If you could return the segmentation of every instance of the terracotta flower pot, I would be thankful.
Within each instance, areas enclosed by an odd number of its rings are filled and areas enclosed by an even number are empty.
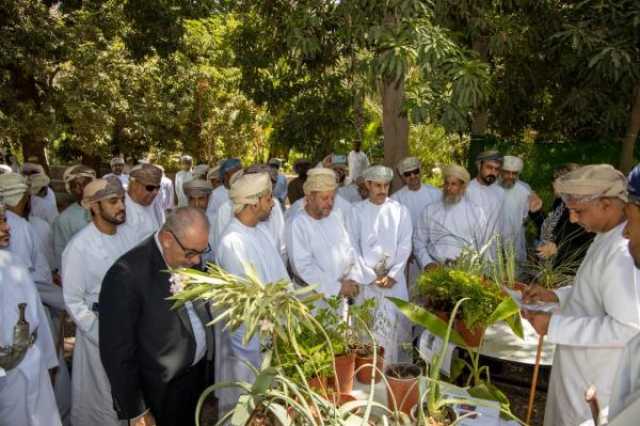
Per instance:
[[[419,389],[418,378],[421,374],[421,370],[417,365],[408,363],[399,363],[389,365],[385,370],[385,375],[388,382],[387,395],[387,405],[390,410],[394,411],[398,410],[410,416],[411,408],[416,405],[419,399]]]
[[[480,344],[485,332],[484,328],[480,326],[477,326],[472,329],[467,328],[466,323],[462,320],[456,320],[454,323],[454,329],[461,335],[465,342],[469,347],[478,347]]]
[[[328,394],[328,386],[326,377],[318,377],[316,376],[308,380],[309,387],[317,393],[326,397]]]
[[[365,384],[370,384],[373,376],[375,384],[381,381],[384,364],[384,347],[377,346],[378,353],[376,360],[376,368],[373,367],[373,353],[364,354],[356,352],[355,364],[356,376],[359,382]]]
[[[335,357],[335,389],[338,394],[348,394],[352,391],[355,367],[355,362],[356,356],[355,352],[350,352],[350,353],[341,355]]]

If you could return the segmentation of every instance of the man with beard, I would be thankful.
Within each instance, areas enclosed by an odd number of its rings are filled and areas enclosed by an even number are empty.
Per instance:
[[[210,251],[208,240],[209,224],[203,212],[191,207],[181,207],[171,212],[160,229],[118,259],[105,275],[99,299],[99,343],[101,360],[110,384],[114,405],[120,419],[128,419],[131,426],[189,426],[195,424],[195,411],[198,399],[207,384],[207,354],[212,355],[213,341],[211,331],[204,326],[212,319],[203,301],[189,302],[177,309],[172,309],[173,301],[167,299],[180,289],[180,282],[170,276],[173,269],[198,267],[202,262],[202,255]]]
[[[131,235],[132,240],[135,244],[140,242],[158,230],[164,221],[164,212],[159,209],[154,208],[154,200],[158,197],[161,187],[161,181],[163,174],[162,170],[154,165],[146,163],[135,166],[130,172],[130,183],[125,195],[125,203],[127,220],[123,227],[122,231]]]
[[[27,180],[24,176],[14,173],[0,175],[0,199],[4,200],[6,210],[5,215],[7,221],[13,230],[13,237],[9,248],[20,262],[30,270],[41,300],[47,308],[51,320],[48,325],[56,342],[59,337],[60,323],[63,319],[64,303],[62,289],[59,285],[55,285],[52,275],[52,247],[50,227],[44,220],[29,215],[29,207],[30,197]],[[55,393],[59,411],[65,424],[67,423],[70,406],[70,386],[69,373],[64,362],[64,354],[59,350],[60,366],[56,373],[55,388]]]
[[[246,277],[245,265],[252,265],[258,278],[265,284],[290,279],[273,236],[260,223],[266,221],[274,208],[274,199],[272,193],[272,183],[268,173],[253,173],[234,178],[229,193],[233,206],[233,216],[220,241],[216,254],[217,263],[227,271],[238,276]],[[246,363],[252,364],[255,368],[259,368],[261,360],[259,340],[257,335],[252,338],[245,347],[242,343],[245,331],[243,327],[233,332],[216,327],[216,383],[241,381],[252,382],[256,377]],[[218,390],[217,394],[219,401],[219,414],[223,415],[234,407],[243,391],[235,388]]]
[[[62,426],[52,387],[49,370],[58,366],[54,342],[47,323],[46,314],[29,273],[18,256],[9,249],[12,237],[10,228],[5,215],[5,207],[0,200],[0,423],[4,425],[39,425]],[[21,323],[19,319],[24,319],[26,323]]]
[[[513,156],[504,156],[499,181],[500,186],[504,189],[504,202],[502,210],[502,229],[501,233],[504,246],[510,245],[515,250],[516,258],[519,263],[525,262],[527,256],[525,230],[524,224],[529,215],[529,211],[541,204],[541,200],[537,196],[530,188],[527,184],[518,179],[523,167],[523,162],[520,158]]]
[[[105,179],[112,177],[115,177],[119,179],[124,189],[126,190],[128,186],[129,179],[129,175],[124,172],[125,163],[124,159],[120,156],[114,156],[110,162],[111,172],[102,177]]]
[[[420,268],[424,270],[429,270],[457,258],[464,248],[480,249],[485,243],[486,218],[482,209],[470,201],[465,195],[470,176],[467,170],[457,165],[448,165],[443,170],[444,183],[441,199],[426,206],[415,227],[413,241],[415,255]]]
[[[66,191],[74,197],[75,201],[64,210],[53,222],[52,229],[56,269],[60,269],[61,259],[62,253],[73,236],[90,222],[90,216],[88,211],[81,207],[80,203],[83,197],[83,188],[97,176],[94,170],[83,165],[75,165],[67,168],[63,175]]]
[[[327,168],[314,168],[309,171],[304,185],[305,201],[301,211],[293,218],[287,231],[287,250],[291,266],[297,278],[304,283],[318,285],[317,291],[328,297],[339,295],[345,297],[354,297],[358,294],[359,266],[358,257],[351,243],[344,220],[335,207],[334,203],[337,198],[336,191],[337,185],[334,172]]]
[[[222,180],[221,180],[219,171],[220,171],[221,164],[217,164],[209,169],[206,176],[206,180],[210,183],[213,189],[214,190],[215,190],[220,186],[222,185]]]
[[[187,197],[184,192],[183,187],[184,183],[192,179],[192,170],[193,160],[191,156],[187,155],[183,155],[180,162],[181,170],[176,173],[175,178],[175,190],[177,197],[177,203],[178,207],[185,207],[188,203]]]
[[[486,226],[483,231],[485,234],[484,240],[488,240],[501,232],[502,228],[502,211],[504,199],[504,189],[496,183],[501,168],[503,156],[497,151],[491,150],[480,153],[476,159],[476,163],[478,170],[478,175],[467,185],[466,194],[470,201],[482,209],[487,220]]]
[[[352,214],[349,224],[352,241],[362,261],[363,276],[362,281],[365,285],[361,295],[363,299],[373,298],[377,300],[376,320],[372,330],[381,346],[385,347],[385,359],[392,363],[397,362],[401,355],[400,350],[401,343],[410,340],[410,325],[387,298],[389,296],[407,300],[408,292],[405,274],[405,268],[412,249],[412,226],[410,213],[406,207],[388,197],[390,183],[393,178],[393,172],[390,168],[378,165],[368,168],[363,174],[369,193],[369,198],[353,205]]]
[[[285,228],[285,220],[283,211],[277,198],[273,197],[273,204],[277,207],[270,211],[269,217],[260,223],[259,226],[263,227],[269,232],[276,243],[283,259],[286,257],[286,249],[284,236]],[[233,201],[229,199],[220,206],[212,223],[215,245],[211,247],[217,250],[221,238],[232,219],[234,214],[233,209]],[[244,174],[269,173],[273,189],[275,182],[272,170],[269,166],[261,164],[254,164],[246,169],[244,172],[238,172],[230,181],[231,185]]]
[[[524,303],[559,302],[560,310],[552,313],[531,311],[522,312],[539,335],[547,335],[548,341],[556,345],[545,412],[545,426],[591,424],[592,413],[584,400],[584,393],[592,384],[597,390],[601,409],[599,416],[605,423],[609,405],[614,375],[621,359],[624,345],[640,331],[640,295],[638,289],[639,273],[628,250],[628,242],[623,235],[625,224],[624,208],[628,199],[626,177],[609,165],[602,164],[582,167],[559,178],[554,183],[554,187],[566,203],[572,221],[597,234],[578,270],[573,285],[551,290],[533,285],[522,292]]]
[[[66,308],[76,326],[76,339],[73,356],[72,397],[71,422],[75,425],[125,425],[118,418],[113,406],[109,383],[100,359],[98,331],[99,311],[98,300],[104,276],[113,263],[133,246],[130,235],[122,231],[121,225],[126,221],[125,192],[120,180],[113,176],[107,179],[97,179],[88,184],[83,191],[82,206],[91,212],[92,222],[80,231],[69,243],[62,256],[62,276],[64,284],[63,291]]]

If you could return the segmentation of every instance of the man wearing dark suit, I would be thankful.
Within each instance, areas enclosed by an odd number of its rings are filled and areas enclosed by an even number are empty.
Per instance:
[[[120,418],[130,420],[130,424],[136,426],[186,426],[195,424],[194,416],[197,399],[206,385],[206,363],[211,359],[213,340],[211,330],[203,326],[211,319],[205,306],[199,303],[189,304],[177,310],[171,310],[172,301],[165,300],[172,295],[172,284],[169,269],[195,266],[201,264],[201,256],[210,249],[208,243],[208,221],[202,211],[185,206],[171,214],[158,232],[118,259],[105,276],[99,300],[99,334],[101,359],[110,382],[115,408]]]

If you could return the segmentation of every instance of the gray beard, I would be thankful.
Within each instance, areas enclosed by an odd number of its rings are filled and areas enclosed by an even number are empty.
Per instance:
[[[460,202],[462,198],[463,194],[453,195],[448,195],[443,193],[443,197],[442,200],[444,204],[449,206],[454,205]]]

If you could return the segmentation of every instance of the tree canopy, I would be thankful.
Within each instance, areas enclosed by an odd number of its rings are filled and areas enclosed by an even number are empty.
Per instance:
[[[264,162],[270,155],[288,158],[304,155],[317,159],[335,150],[345,154],[352,140],[357,140],[391,166],[409,152],[432,156],[432,161],[461,160],[470,153],[469,138],[510,140],[517,144],[545,141],[573,143],[592,139],[619,146],[622,169],[630,168],[640,125],[640,3],[632,0],[498,0],[490,2],[473,0],[340,0],[272,0],[202,1],[168,0],[84,1],[0,0],[0,143],[25,157],[47,153],[62,161],[81,158],[90,163],[117,152],[132,157],[151,156],[171,167],[182,152],[192,153],[201,161],[213,162],[225,156],[237,155]]]

